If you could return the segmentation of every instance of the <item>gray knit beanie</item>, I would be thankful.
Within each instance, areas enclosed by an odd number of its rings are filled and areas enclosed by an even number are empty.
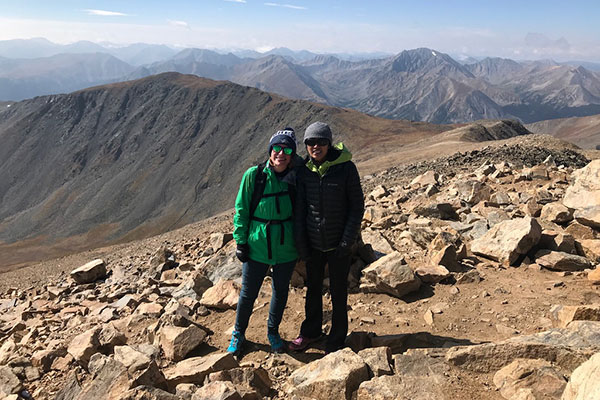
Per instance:
[[[323,138],[327,139],[331,146],[332,140],[332,133],[330,127],[325,123],[317,121],[313,123],[306,128],[304,136],[304,144],[309,139],[317,138],[315,139]]]

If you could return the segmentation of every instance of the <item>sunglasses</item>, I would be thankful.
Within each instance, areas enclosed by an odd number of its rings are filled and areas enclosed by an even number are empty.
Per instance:
[[[329,140],[324,138],[320,138],[316,139],[312,138],[314,139],[307,139],[305,142],[306,145],[311,147],[315,145],[321,146],[325,146],[329,144]]]
[[[278,145],[274,145],[272,148],[272,150],[276,153],[283,151],[285,155],[292,155],[293,151],[293,149],[288,147],[283,147]]]

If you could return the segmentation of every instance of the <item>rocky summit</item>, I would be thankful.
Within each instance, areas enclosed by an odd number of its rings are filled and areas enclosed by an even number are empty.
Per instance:
[[[239,359],[225,352],[232,329],[240,287],[241,265],[234,257],[230,212],[142,241],[90,251],[4,274],[0,286],[0,394],[7,399],[329,399],[563,399],[597,399],[600,393],[598,367],[600,360],[600,232],[599,159],[590,160],[576,150],[526,146],[524,142],[458,154],[428,162],[394,167],[363,178],[366,206],[359,242],[353,247],[353,261],[349,281],[349,335],[344,349],[325,355],[322,340],[304,353],[271,354],[265,332],[271,285],[262,286],[246,336],[248,341]],[[305,265],[299,262],[293,276],[290,296],[280,331],[284,339],[293,340],[303,319]],[[324,331],[328,331],[331,309],[329,295],[325,293]]]

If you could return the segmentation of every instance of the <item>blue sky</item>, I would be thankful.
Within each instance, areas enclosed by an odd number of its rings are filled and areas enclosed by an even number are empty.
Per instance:
[[[140,1],[34,0],[0,0],[0,40],[40,37],[59,43],[69,43],[81,40],[126,44],[139,42],[168,44],[172,46],[210,48],[245,48],[263,51],[276,47],[286,47],[296,50],[304,49],[316,52],[380,52],[397,53],[406,49],[429,47],[452,55],[497,56],[518,59],[586,60],[600,62],[600,1],[510,0],[455,0],[371,1],[253,0]]]

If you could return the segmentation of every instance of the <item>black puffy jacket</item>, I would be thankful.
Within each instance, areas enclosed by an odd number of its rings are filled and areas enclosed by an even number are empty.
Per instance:
[[[358,172],[355,165],[351,160],[351,154],[341,143],[329,149],[324,163],[317,167],[308,159],[305,168],[298,169],[295,221],[296,245],[300,258],[307,257],[311,248],[323,251],[334,250],[342,241],[349,245],[355,242],[358,236],[364,211],[364,200]]]

